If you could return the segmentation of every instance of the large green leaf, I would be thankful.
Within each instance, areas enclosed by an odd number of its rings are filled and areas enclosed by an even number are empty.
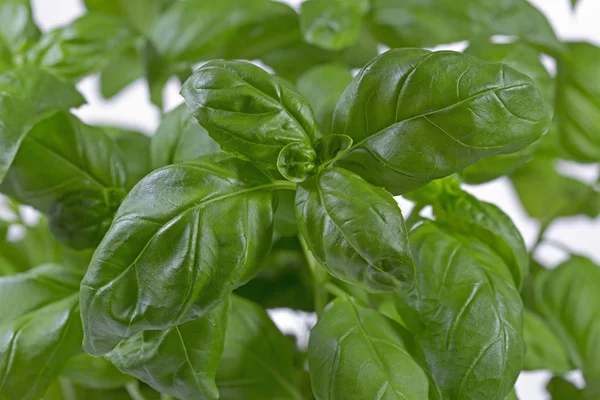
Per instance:
[[[172,165],[153,172],[136,185],[121,204],[111,227],[96,251],[82,284],[81,297],[82,317],[86,336],[84,345],[87,352],[93,355],[101,355],[113,349],[121,340],[144,330],[162,330],[202,316],[220,303],[233,290],[253,277],[268,254],[272,240],[272,228],[275,199],[273,191],[281,185],[254,165],[223,153],[200,157],[191,162]]]
[[[288,144],[295,143],[303,148],[311,149],[311,144],[320,134],[312,110],[305,99],[289,88],[278,79],[260,68],[248,62],[218,60],[209,62],[196,71],[185,83],[181,93],[192,113],[211,136],[224,150],[238,154],[252,160],[275,165],[282,149]]]
[[[88,13],[66,26],[59,28],[44,35],[38,43],[28,51],[26,59],[28,63],[48,70],[59,77],[70,80],[78,80],[93,73],[102,71],[114,59],[131,47],[134,38],[134,34],[121,18],[99,13]]]
[[[101,357],[93,357],[85,353],[80,353],[69,360],[60,374],[68,379],[74,384],[88,388],[103,390],[120,388],[133,381],[133,378],[120,372],[112,363],[105,358]]]
[[[555,105],[556,120],[558,127],[558,137],[561,148],[569,158],[579,162],[600,162],[600,133],[598,129],[600,122],[600,71],[595,67],[600,61],[600,48],[588,43],[569,43],[570,52],[566,55],[557,60],[557,87]]]
[[[573,257],[555,269],[546,271],[537,278],[535,286],[536,305],[551,327],[568,347],[571,359],[576,367],[581,369],[588,384],[600,389],[600,322],[600,293],[598,289],[600,285],[600,267],[588,259],[578,256]]]
[[[190,161],[200,156],[213,153],[219,151],[220,147],[215,141],[211,139],[207,132],[191,114],[191,113],[184,103],[170,112],[166,114],[152,139],[151,150],[152,165],[154,169],[173,164],[186,161]]]
[[[0,127],[0,182],[2,182],[16,154],[23,139],[31,128],[38,122],[56,110],[67,110],[72,107],[78,107],[85,101],[72,85],[65,84],[46,72],[32,67],[26,67],[0,74],[0,119],[2,123]]]
[[[57,265],[48,264],[22,274],[0,278],[0,398],[5,399],[36,400],[42,396],[70,357],[81,351],[82,330],[79,315],[78,301],[79,277],[71,271]]]
[[[411,284],[414,273],[414,266],[408,243],[408,239],[401,211],[391,194],[364,181],[360,176],[340,168],[330,168],[322,171],[317,176],[298,186],[296,201],[296,211],[300,233],[305,239],[314,256],[324,268],[337,278],[359,285],[370,291],[396,291]]]
[[[437,199],[433,206],[435,216],[437,221],[442,221],[450,225],[455,229],[469,235],[475,236],[493,249],[504,261],[511,272],[515,284],[519,289],[522,285],[524,278],[528,275],[529,267],[529,255],[522,236],[509,217],[499,208],[491,203],[483,202],[458,188],[451,191],[447,185],[445,191]]]
[[[147,331],[141,332],[123,341],[107,356],[120,370],[145,382],[156,390],[184,400],[201,399],[218,399],[219,395],[215,381],[215,377],[223,349],[230,302],[226,301],[203,317],[163,331]]]
[[[124,195],[127,173],[124,159],[116,143],[101,130],[84,125],[76,118],[64,112],[58,112],[34,126],[24,139],[1,187],[2,191],[11,195],[21,202],[32,206],[49,216],[50,229],[61,242],[78,249],[95,247],[100,241],[110,225],[113,216]]]
[[[332,118],[335,107],[340,96],[348,85],[352,80],[352,76],[349,69],[339,64],[325,64],[325,65],[313,67],[300,76],[296,85],[299,93],[305,97],[314,111],[316,119],[319,123],[324,134],[328,134],[332,132]]]
[[[158,19],[165,8],[175,2],[175,0],[84,0],[86,7],[90,11],[123,16],[127,19],[129,23],[139,31],[145,34],[149,33],[157,19]]]
[[[306,42],[330,50],[338,50],[348,47],[357,41],[361,31],[362,25],[362,16],[368,6],[368,2],[364,0],[307,0],[301,4],[301,13],[300,15],[301,27]]]
[[[566,217],[581,214],[591,217],[596,217],[600,212],[600,194],[593,187],[572,178],[561,175],[554,168],[555,159],[537,155],[534,160],[513,173],[510,178],[525,209],[530,216],[544,220],[548,220],[558,217]]]
[[[35,42],[41,34],[33,19],[31,5],[29,0],[3,0],[0,4],[0,70],[4,67],[14,65],[15,61],[20,61],[20,57],[29,45]]]
[[[294,347],[272,322],[264,309],[249,301],[233,295],[231,309],[226,333],[224,350],[217,374],[216,381],[221,399],[234,400],[258,399],[265,400],[303,400],[296,385],[296,372],[294,364]]]
[[[358,74],[342,95],[334,113],[333,133],[349,135],[355,141],[348,151],[338,158],[337,164],[361,175],[374,184],[385,187],[394,194],[401,194],[424,185],[430,181],[450,175],[487,156],[516,152],[537,140],[548,130],[552,115],[552,110],[532,81],[524,75],[501,64],[487,63],[465,54],[447,51],[437,52],[415,49],[397,49],[385,53],[372,61]]]
[[[313,390],[317,400],[351,400],[374,399],[407,400],[424,400],[428,398],[428,382],[426,374],[412,358],[407,349],[402,338],[390,320],[372,310],[358,306],[351,300],[339,299],[328,306],[311,332],[309,346],[309,368]]]
[[[473,236],[466,236],[454,231],[448,231],[428,221],[412,231],[410,237],[418,273],[415,287],[409,298],[410,303],[420,314],[423,327],[416,335],[422,347],[433,378],[438,387],[441,400],[502,400],[510,393],[521,370],[525,349],[522,334],[523,330],[522,303],[507,266],[490,248]]]
[[[540,316],[526,309],[524,315],[524,338],[527,350],[524,361],[523,370],[550,370],[556,374],[563,375],[574,369],[570,360],[565,344],[558,338],[556,334]]]
[[[526,0],[373,0],[373,10],[371,20],[379,40],[391,47],[428,47],[495,35],[503,35],[518,36],[524,41],[557,55],[564,51],[564,47],[555,35],[545,16]]]

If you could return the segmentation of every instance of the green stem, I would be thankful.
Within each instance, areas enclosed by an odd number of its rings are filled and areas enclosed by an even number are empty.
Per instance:
[[[544,240],[544,236],[547,231],[551,225],[553,221],[553,219],[549,219],[547,220],[542,222],[534,245],[531,250],[530,254],[535,254],[541,244]]]
[[[77,397],[73,383],[69,380],[65,378],[59,378],[59,383],[64,400],[77,400]]]
[[[293,182],[285,180],[277,180],[273,182],[275,186],[279,189],[289,190],[296,191],[297,189],[297,184]]]
[[[422,204],[415,204],[414,208],[413,208],[408,216],[405,221],[405,225],[408,231],[412,230],[413,227],[422,219],[420,215],[420,212],[424,209],[426,205]]]
[[[324,288],[326,290],[333,295],[337,297],[346,298],[352,297],[348,294],[348,293],[336,285],[328,282],[329,283],[325,283]]]
[[[325,287],[329,277],[327,272],[325,271],[314,257],[305,240],[300,234],[298,237],[305,257],[313,278],[314,290],[314,301],[317,314],[320,314],[327,304],[328,300],[328,293]]]
[[[125,387],[127,391],[133,400],[146,400],[145,396],[140,392],[139,387],[139,383],[136,379],[136,381],[128,383]]]

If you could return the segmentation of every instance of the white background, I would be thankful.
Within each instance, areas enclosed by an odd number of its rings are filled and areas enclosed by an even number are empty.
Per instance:
[[[82,107],[75,113],[87,123],[108,123],[135,128],[148,134],[152,134],[156,128],[159,120],[159,114],[150,103],[145,85],[140,81],[134,83],[118,96],[110,101],[104,101],[99,95],[97,77],[90,77],[82,81],[78,86],[88,101],[88,105]],[[600,45],[600,2],[596,0],[582,0],[577,12],[572,14],[568,0],[531,0],[549,19],[560,38],[566,40],[585,40]],[[560,241],[575,252],[588,256],[600,264],[600,221],[582,217],[560,220],[547,232],[549,237]],[[526,215],[509,183],[504,178],[494,182],[469,189],[479,198],[499,205],[515,222],[529,245],[534,242],[539,225]],[[85,12],[80,0],[33,0],[34,16],[41,29],[47,31],[70,22]],[[550,374],[545,372],[523,373],[517,384],[517,391],[521,400],[543,400],[549,398],[543,389]],[[583,167],[564,162],[560,167],[562,173],[590,183],[595,182],[597,178],[597,167]],[[306,331],[306,324],[290,317],[289,313],[277,311],[272,314],[282,329],[294,331]],[[537,257],[547,265],[556,265],[567,255],[563,252],[543,245]],[[173,107],[181,102],[176,83],[170,82],[166,91],[167,104]],[[569,376],[576,382],[581,383],[581,378],[578,373],[573,373]],[[410,205],[400,199],[401,206],[406,213]],[[298,5],[302,0],[286,0],[289,4]]]

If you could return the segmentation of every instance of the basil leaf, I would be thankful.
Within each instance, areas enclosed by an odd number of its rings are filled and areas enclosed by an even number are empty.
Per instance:
[[[446,190],[438,198],[433,207],[436,220],[445,222],[464,234],[473,235],[493,249],[504,261],[511,273],[517,288],[521,288],[524,278],[528,275],[529,265],[529,255],[522,236],[509,217],[498,207],[490,203],[480,201],[473,196],[459,189],[450,191],[446,185]]]
[[[275,201],[273,191],[278,185],[260,169],[252,164],[223,153],[200,157],[192,162],[173,165],[151,173],[135,186],[122,203],[111,227],[96,251],[82,284],[81,294],[82,316],[86,336],[84,346],[87,352],[93,355],[102,355],[113,349],[121,340],[144,330],[163,330],[202,316],[218,305],[233,290],[253,277],[265,259],[271,247],[273,217]]]
[[[77,296],[80,277],[65,268],[50,264],[42,266],[23,274],[0,278],[0,398],[30,400],[39,399],[57,376],[68,359],[80,351],[82,335]]]
[[[597,289],[600,284],[600,268],[591,261],[585,258],[573,255],[570,259],[555,269],[544,271],[535,281],[535,297],[537,307],[551,327],[567,346],[571,359],[576,367],[581,369],[588,384],[600,381],[600,360],[597,355],[600,354],[600,327],[597,322],[600,318],[600,297]]]
[[[423,327],[416,336],[422,347],[432,375],[439,389],[442,399],[457,400],[504,399],[512,389],[521,370],[525,349],[522,336],[523,323],[522,319],[523,305],[517,290],[502,259],[493,255],[493,251],[474,236],[464,236],[454,231],[446,231],[430,222],[418,226],[410,236],[417,271],[416,284],[409,298],[410,303],[420,314]]]
[[[133,378],[122,373],[107,359],[100,357],[93,357],[85,353],[82,353],[75,356],[68,361],[60,374],[69,379],[73,384],[88,388],[103,390],[120,388],[133,381]]]
[[[486,63],[468,55],[446,51],[433,53],[416,49],[399,49],[387,52],[375,59],[362,70],[342,95],[334,113],[333,133],[349,135],[355,141],[349,150],[336,161],[338,165],[368,178],[371,183],[384,187],[395,195],[404,193],[424,185],[430,181],[450,175],[483,158],[495,154],[517,152],[541,137],[548,129],[551,119],[551,109],[529,78],[501,64]],[[431,91],[423,92],[422,87],[430,87]]]
[[[557,86],[555,108],[559,143],[563,151],[569,158],[582,163],[600,162],[600,135],[597,130],[600,119],[600,72],[594,67],[600,60],[600,48],[588,43],[569,43],[569,54],[557,61]]]
[[[328,134],[332,132],[332,119],[334,110],[338,100],[344,90],[352,80],[352,76],[349,69],[339,64],[326,64],[321,66],[317,66],[307,71],[299,77],[296,85],[299,93],[305,97],[312,108],[315,112],[316,119],[319,123],[324,134]]]
[[[123,16],[140,32],[146,34],[148,33],[165,8],[175,2],[175,0],[84,0],[87,9],[91,11]]]
[[[390,194],[384,190],[371,185],[355,174],[340,168],[324,170],[310,180],[298,186],[296,198],[296,211],[300,233],[305,239],[314,256],[325,269],[337,278],[358,285],[367,290],[377,292],[398,290],[411,284],[414,273],[414,267],[402,214],[396,202]]]
[[[300,16],[301,28],[306,42],[330,50],[337,50],[345,48],[356,42],[360,33],[362,25],[362,14],[368,3],[363,0],[348,0],[344,1],[332,0],[309,0],[301,3],[301,12]]]
[[[120,370],[141,380],[160,392],[183,399],[218,399],[219,395],[215,382],[215,377],[223,349],[229,306],[229,302],[225,301],[203,317],[163,331],[147,331],[141,332],[123,341],[107,356]]]
[[[550,370],[556,374],[563,375],[574,369],[569,359],[569,355],[565,346],[557,336],[556,334],[541,317],[534,313],[525,309],[524,316],[524,338],[527,350],[524,361],[523,370]]]
[[[143,70],[141,61],[139,56],[135,50],[130,49],[123,52],[123,53],[113,58],[100,73],[100,90],[102,95],[105,99],[109,99],[113,97],[134,81],[143,77]]]
[[[236,296],[231,296],[232,303],[225,340],[224,350],[218,370],[216,380],[221,399],[234,400],[258,399],[265,400],[303,400],[296,386],[296,381],[294,365],[294,348],[272,322],[264,309],[249,301]]]
[[[150,150],[151,144],[151,138],[139,132],[129,130],[121,128],[107,127],[102,128],[110,137],[112,137],[123,154],[127,172],[127,178],[126,187],[131,188],[152,170],[152,166]]]
[[[154,169],[173,164],[185,161],[190,161],[200,156],[213,153],[219,151],[220,147],[215,141],[211,139],[207,132],[191,114],[188,108],[183,104],[165,115],[155,134],[152,138],[151,149],[152,164]]]
[[[123,196],[127,173],[123,157],[115,143],[101,130],[84,125],[76,118],[64,112],[59,112],[37,124],[23,140],[19,150],[1,188],[3,192],[7,192],[21,202],[32,206],[49,216],[50,228],[60,242],[78,249],[94,247],[99,243],[110,225],[113,216]]]
[[[547,388],[548,393],[552,396],[552,400],[562,400],[566,399],[573,400],[585,400],[584,391],[578,388],[573,384],[565,379],[561,377],[553,377],[547,385],[546,390]]]
[[[510,394],[506,397],[506,400],[519,400],[516,394],[516,391],[513,389]]]
[[[538,155],[534,160],[512,174],[510,178],[520,200],[528,214],[532,217],[544,220],[583,214],[593,218],[600,213],[600,194],[594,188],[574,179],[560,175],[554,168],[554,159]]]
[[[72,85],[65,84],[46,72],[32,67],[26,67],[0,74],[0,118],[3,122],[0,128],[0,182],[2,182],[15,156],[24,137],[35,124],[56,110],[67,110],[72,107],[78,107],[85,101]],[[38,98],[42,101],[32,101]]]
[[[371,21],[380,41],[391,47],[433,47],[440,44],[452,43],[479,37],[490,37],[494,35],[518,36],[524,41],[558,56],[564,51],[564,47],[554,33],[551,26],[542,13],[526,0],[507,0],[496,2],[482,0],[374,0]]]
[[[428,398],[428,382],[426,374],[411,357],[402,339],[389,320],[369,309],[358,306],[351,300],[338,299],[328,306],[311,332],[309,346],[309,368],[314,393],[317,400],[384,398],[389,399],[421,400]],[[369,377],[349,385],[358,377]]]
[[[196,71],[185,83],[181,93],[192,113],[211,136],[224,150],[238,154],[252,160],[275,165],[278,157],[283,148],[290,143],[298,143],[308,149],[320,134],[312,111],[306,100],[283,84],[276,78],[251,63],[234,61],[217,61],[209,62]]]
[[[129,28],[120,18],[98,13],[88,13],[66,26],[56,29],[43,36],[38,43],[29,50],[26,57],[28,63],[48,70],[59,77],[69,80],[78,80],[86,76],[104,69],[112,60],[131,47],[134,37],[133,33]]]
[[[7,66],[14,65],[25,50],[27,46],[36,41],[40,35],[40,31],[33,20],[31,4],[29,0],[3,0],[0,4],[0,55],[6,51],[6,60],[0,60],[0,65],[5,61]]]

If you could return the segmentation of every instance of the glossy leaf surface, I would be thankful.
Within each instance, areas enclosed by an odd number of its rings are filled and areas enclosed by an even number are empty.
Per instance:
[[[80,277],[68,270],[56,265],[48,264],[22,274],[0,278],[0,398],[30,400],[38,400],[59,373],[69,358],[81,350],[82,329],[80,321],[77,294]]]
[[[324,268],[337,278],[360,286],[371,291],[396,291],[411,284],[414,272],[413,262],[409,248],[407,235],[402,214],[396,202],[389,193],[368,183],[359,176],[341,168],[324,169],[316,177],[299,185],[296,198],[296,211],[300,233],[305,239],[314,256]]]
[[[82,285],[81,295],[82,315],[86,336],[84,345],[87,352],[93,355],[101,355],[111,350],[123,339],[145,330],[162,330],[202,316],[218,305],[233,290],[253,277],[268,254],[272,239],[275,182],[256,166],[223,153],[198,158],[191,162],[172,165],[153,172],[136,185],[124,200],[115,217],[113,224],[96,251]]]
[[[185,83],[181,93],[189,109],[211,136],[224,150],[236,153],[254,161],[275,164],[282,149],[290,143],[299,143],[308,149],[320,134],[312,110],[305,99],[290,89],[279,80],[253,64],[246,62],[217,60],[209,62],[194,72],[191,78]]]
[[[426,374],[410,356],[401,337],[392,325],[391,321],[372,310],[358,306],[351,300],[337,300],[328,306],[316,325],[311,331],[309,346],[309,367],[314,394],[317,400],[355,400],[372,398],[406,400],[423,400],[428,398],[428,383]]]
[[[490,248],[473,236],[465,236],[453,231],[447,231],[431,223],[425,223],[414,230],[410,236],[417,271],[416,286],[410,297],[410,303],[420,314],[423,327],[416,336],[423,348],[429,369],[438,388],[441,399],[472,400],[488,399],[502,400],[510,393],[521,370],[525,349],[523,339],[522,302],[506,265]]]
[[[120,370],[145,382],[156,390],[184,400],[191,399],[218,399],[219,395],[215,382],[215,377],[223,349],[230,302],[226,301],[203,317],[163,331],[147,331],[141,332],[123,341],[107,356]]]
[[[551,109],[531,80],[524,75],[501,64],[486,63],[466,54],[444,51],[432,53],[426,50],[410,49],[396,49],[383,54],[372,61],[358,74],[342,95],[334,113],[333,133],[349,135],[355,141],[349,151],[337,161],[338,165],[364,176],[373,184],[384,187],[394,194],[401,194],[424,185],[430,181],[450,175],[483,158],[496,154],[517,152],[538,139],[548,130],[552,114]],[[424,95],[422,87],[431,88]]]
[[[35,124],[53,112],[59,110],[67,110],[72,107],[78,107],[85,101],[72,85],[65,84],[46,72],[32,67],[26,67],[0,74],[0,118],[3,122],[0,128],[0,182],[2,182],[15,156],[24,137]],[[41,101],[32,101],[36,98]]]
[[[123,388],[127,383],[132,382],[134,378],[122,373],[109,361],[105,358],[101,357],[93,357],[85,353],[80,353],[69,360],[65,366],[61,373],[62,376],[69,379],[73,384],[93,389],[103,390]]]

